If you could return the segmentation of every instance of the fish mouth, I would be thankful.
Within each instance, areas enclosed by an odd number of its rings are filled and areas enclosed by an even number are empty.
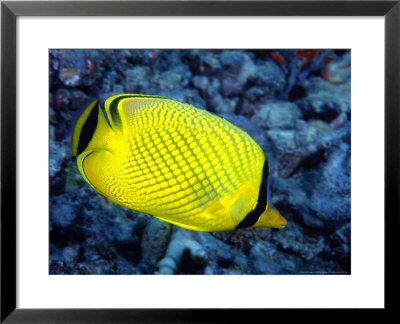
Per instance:
[[[285,220],[284,222],[282,222],[275,224],[272,226],[270,226],[270,227],[278,229],[282,229],[285,228],[285,227],[287,223]]]
[[[281,220],[277,227],[277,228],[281,229],[285,228],[286,224],[287,224],[287,220],[281,216],[282,219]]]

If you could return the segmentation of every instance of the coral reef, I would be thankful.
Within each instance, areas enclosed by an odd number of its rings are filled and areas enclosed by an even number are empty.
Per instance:
[[[182,261],[184,253],[187,253],[190,260],[189,264],[202,263],[206,263],[207,259],[207,254],[201,244],[192,238],[190,236],[187,232],[182,229],[177,229],[172,236],[166,252],[164,258],[158,262],[158,271],[155,273],[162,274],[173,274],[177,272],[178,266],[182,266],[183,261]]]
[[[49,273],[54,274],[321,274],[350,274],[351,236],[350,216],[351,116],[350,96],[351,76],[351,54],[349,50],[160,50],[66,50],[50,50],[49,65],[49,121],[50,244]],[[82,107],[96,97],[102,103],[110,95],[123,92],[154,94],[168,96],[187,102],[222,116],[246,131],[258,142],[265,152],[269,161],[272,202],[289,222],[284,230],[265,228],[247,228],[233,231],[208,233],[185,230],[147,215],[118,206],[97,193],[85,183],[77,170],[70,148],[72,127]]]

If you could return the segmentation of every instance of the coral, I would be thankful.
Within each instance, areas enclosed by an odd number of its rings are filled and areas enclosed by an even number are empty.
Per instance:
[[[178,229],[174,233],[169,244],[164,258],[158,262],[158,274],[174,274],[177,270],[185,251],[188,251],[190,254],[190,258],[194,260],[201,263],[206,262],[207,256],[206,252],[200,243],[189,236],[184,230]]]

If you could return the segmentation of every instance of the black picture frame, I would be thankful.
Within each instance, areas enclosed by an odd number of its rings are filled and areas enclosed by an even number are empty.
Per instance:
[[[268,309],[256,310],[237,310],[219,309],[211,311],[188,309],[45,309],[16,309],[16,173],[16,62],[16,19],[20,16],[384,16],[385,22],[385,254],[385,310],[396,310],[395,294],[398,286],[398,274],[392,258],[398,259],[399,217],[399,176],[400,76],[400,1],[216,1],[182,1],[75,1],[71,2],[57,1],[2,1],[1,6],[1,322],[10,323],[79,323],[174,322],[232,322],[238,320],[238,311],[254,319],[264,316]]]

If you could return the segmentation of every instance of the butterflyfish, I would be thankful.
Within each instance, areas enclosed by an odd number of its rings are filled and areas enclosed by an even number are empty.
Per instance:
[[[109,97],[104,104],[105,114],[97,100],[92,101],[83,111],[74,126],[72,138],[72,151],[77,157],[77,166],[82,177],[92,188],[112,201],[124,207],[154,216],[162,220],[191,230],[202,231],[225,231],[248,227],[264,227],[283,228],[287,222],[272,205],[269,200],[268,162],[262,149],[251,136],[225,119],[207,111],[174,99],[155,95],[127,94],[120,94]]]

